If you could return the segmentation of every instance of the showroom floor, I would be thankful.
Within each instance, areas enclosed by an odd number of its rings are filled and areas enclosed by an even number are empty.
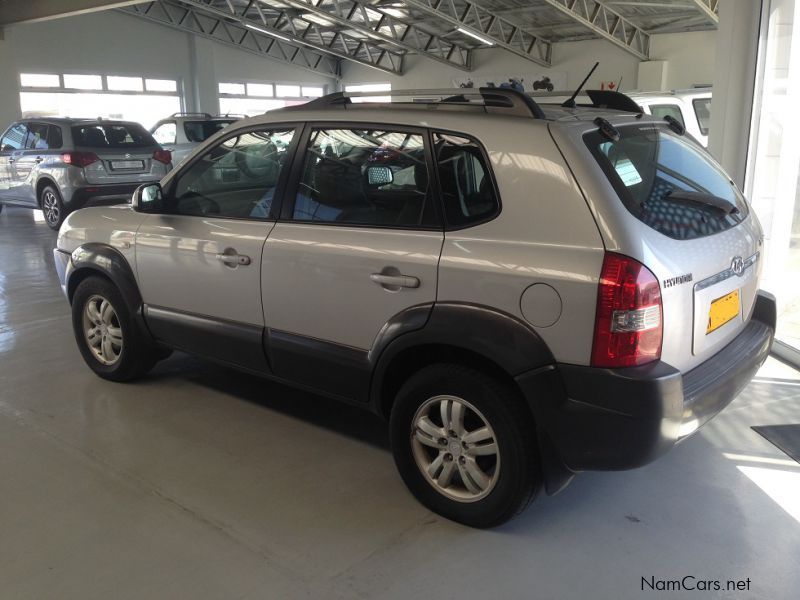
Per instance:
[[[384,425],[370,414],[181,355],[164,362],[142,383],[123,385],[100,380],[84,366],[72,337],[68,307],[58,287],[51,254],[56,236],[30,211],[6,208],[0,217],[0,596],[13,599],[270,598],[436,598],[624,598],[642,596],[642,578],[751,579],[750,592],[738,592],[734,598],[795,598],[800,585],[800,466],[750,429],[751,425],[800,423],[800,375],[771,360],[742,395],[708,427],[655,464],[633,472],[582,474],[557,498],[543,497],[522,516],[496,531],[476,531],[448,522],[424,510],[406,491],[394,469]]]

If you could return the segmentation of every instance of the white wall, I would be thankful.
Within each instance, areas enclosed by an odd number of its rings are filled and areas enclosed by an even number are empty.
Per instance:
[[[184,83],[187,109],[216,112],[216,80],[271,81],[323,84],[333,88],[334,79],[201,38],[115,11],[106,11],[36,23],[15,25],[4,29],[4,39],[0,43],[0,129],[20,116],[19,99],[19,72],[62,73],[66,72],[143,75],[148,77],[177,79]],[[197,51],[193,60],[192,47]]]
[[[702,84],[712,84],[714,77],[717,31],[693,32],[655,35],[651,36],[650,56],[651,60],[661,60],[666,61],[666,82],[665,89],[676,89],[687,88]]]

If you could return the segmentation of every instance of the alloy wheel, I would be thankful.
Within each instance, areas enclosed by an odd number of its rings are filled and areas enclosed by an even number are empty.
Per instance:
[[[59,222],[60,216],[60,209],[58,199],[52,191],[47,190],[43,196],[42,207],[43,212],[48,224],[53,225]]]
[[[102,364],[108,366],[114,365],[120,358],[123,348],[123,339],[122,330],[117,313],[112,304],[105,298],[99,295],[92,295],[85,304],[83,314],[83,327],[85,340],[94,357]]]

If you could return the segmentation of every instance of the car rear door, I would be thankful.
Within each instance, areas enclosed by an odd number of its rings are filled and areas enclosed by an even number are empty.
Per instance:
[[[36,182],[33,177],[34,169],[51,159],[52,153],[49,148],[50,138],[49,133],[50,125],[43,123],[27,122],[28,134],[25,149],[17,154],[15,163],[16,175],[16,181],[14,192],[18,200],[34,206],[38,206],[38,200],[36,196]]]
[[[307,127],[295,163],[292,185],[280,218],[265,244],[262,268],[262,291],[272,365],[275,375],[350,399],[364,398],[369,377],[367,356],[381,330],[402,312],[414,306],[431,307],[436,298],[438,264],[443,242],[443,232],[430,182],[430,151],[425,130],[404,127],[323,125]]]
[[[24,150],[28,134],[28,128],[26,123],[14,123],[5,133],[0,141],[0,199],[19,201],[19,190],[20,180],[16,164]]]
[[[274,225],[273,199],[280,196],[285,176],[284,166],[296,131],[293,126],[241,130],[222,140],[179,170],[164,191],[163,209],[157,214],[148,215],[136,234],[136,268],[148,325],[158,339],[177,347],[256,371],[268,371],[262,340],[264,325],[261,294],[261,261],[264,242]]]

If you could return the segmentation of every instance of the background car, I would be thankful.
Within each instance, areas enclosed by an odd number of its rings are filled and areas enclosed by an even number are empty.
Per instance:
[[[0,207],[4,204],[16,205],[42,209],[47,225],[57,230],[69,212],[91,203],[112,203],[129,200],[134,190],[141,184],[159,181],[171,168],[171,154],[159,146],[148,131],[138,123],[122,121],[55,118],[37,118],[17,121],[9,127],[0,139]]]
[[[235,115],[213,116],[206,113],[175,113],[168,118],[158,122],[150,130],[156,141],[172,153],[173,164],[176,165],[183,161],[196,146],[210,137],[218,131],[241,118],[241,116]]]
[[[687,131],[705,147],[708,147],[708,136],[710,125],[712,92],[711,88],[695,88],[695,89],[652,92],[629,93],[629,96],[643,108],[646,113],[660,119],[670,115],[685,126]]]

